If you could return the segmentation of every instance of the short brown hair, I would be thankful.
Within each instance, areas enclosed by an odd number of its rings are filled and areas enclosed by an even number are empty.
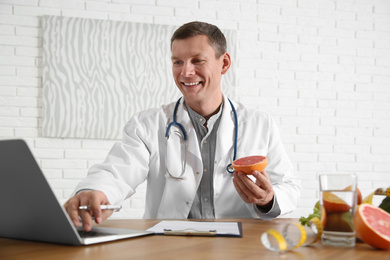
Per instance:
[[[199,35],[203,35],[207,36],[210,44],[214,48],[216,58],[218,58],[227,51],[227,44],[225,36],[217,26],[203,22],[195,21],[193,22],[187,23],[178,28],[174,33],[171,38],[171,47],[174,40],[181,39],[185,39]]]

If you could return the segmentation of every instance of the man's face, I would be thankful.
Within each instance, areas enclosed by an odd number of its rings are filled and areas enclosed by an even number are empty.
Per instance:
[[[214,106],[214,103],[218,105],[222,102],[221,85],[221,76],[227,71],[230,66],[230,56],[226,53],[219,58],[215,58],[215,52],[209,43],[207,36],[203,35],[197,36],[185,39],[174,40],[172,44],[172,66],[173,76],[176,84],[183,95],[188,105],[198,105],[206,104]],[[228,57],[228,66],[226,66],[226,60]]]

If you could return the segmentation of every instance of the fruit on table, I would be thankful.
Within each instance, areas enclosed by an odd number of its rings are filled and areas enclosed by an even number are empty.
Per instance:
[[[263,171],[266,167],[268,163],[268,159],[266,156],[262,156],[258,155],[259,156],[251,156],[243,157],[232,162],[232,165],[235,170],[239,172],[243,172],[248,175],[251,175],[253,171],[257,171],[259,172]]]
[[[357,188],[357,205],[360,205],[362,202],[363,201],[362,194],[359,188]],[[349,186],[344,189],[345,191],[349,191],[352,190],[352,186],[351,185]]]
[[[362,203],[365,203],[372,204],[372,202],[374,195],[383,195],[387,197],[390,197],[390,188],[385,189],[383,188],[379,188],[374,191],[375,192],[370,193],[367,197],[365,197]]]
[[[351,208],[346,202],[336,195],[331,192],[324,191],[323,194],[323,205],[327,213],[342,212],[346,212],[350,210]]]
[[[323,227],[326,221],[326,217],[324,208],[320,204],[320,202],[318,201],[313,209],[313,213],[309,214],[309,216],[307,217],[300,217],[299,222],[300,220],[301,225],[305,226],[305,225],[309,226],[310,224],[310,220],[316,218],[320,219]],[[321,206],[321,210],[320,209]]]
[[[344,201],[336,195],[330,192],[326,192],[332,194],[330,195],[324,195],[327,199],[327,201],[323,203],[330,209],[330,211],[325,209],[325,207],[320,205],[320,201],[317,201],[313,209],[313,213],[309,214],[309,216],[305,218],[306,217],[302,217],[298,220],[300,221],[302,225],[308,225],[310,220],[315,217],[317,217],[321,220],[322,226],[323,224],[324,228],[327,221],[327,213],[336,212],[344,212],[349,210],[350,206],[347,205],[345,201]],[[358,187],[357,190],[357,203],[359,206],[362,202],[362,195]],[[348,191],[349,189],[350,191],[352,186],[347,186],[344,190]]]
[[[363,200],[361,191],[357,188],[357,205],[360,205],[362,203],[362,199]]]
[[[315,209],[319,210],[320,212],[319,216],[320,216],[319,218],[321,222],[323,227],[325,226],[327,219],[326,211],[324,207],[320,204],[320,201],[317,201],[315,205]]]
[[[348,211],[349,212],[337,212],[326,215],[326,221],[324,227],[324,231],[328,231],[349,232],[353,232],[354,230],[352,213]]]
[[[358,208],[356,213],[354,216],[354,224],[356,232],[356,236],[364,242],[376,248],[381,249],[390,250],[390,214],[380,208],[370,204],[361,204]]]

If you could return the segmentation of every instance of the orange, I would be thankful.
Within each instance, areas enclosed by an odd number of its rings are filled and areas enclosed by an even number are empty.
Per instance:
[[[327,213],[341,212],[345,212],[350,210],[351,207],[343,200],[339,197],[331,192],[324,191],[323,194],[323,205]]]
[[[362,200],[362,195],[360,190],[361,189],[357,188],[357,205],[360,205],[361,204],[363,199]],[[347,187],[343,190],[347,191],[352,190],[352,186],[351,185]]]
[[[346,212],[336,212],[328,214],[327,214],[326,218],[326,222],[323,228],[325,232],[326,231],[345,232],[353,232],[354,230],[352,213],[348,211]]]
[[[268,158],[266,156],[262,156],[258,155],[259,156],[251,156],[243,157],[232,162],[232,165],[235,170],[239,172],[243,172],[248,175],[252,174],[253,171],[257,171],[259,172],[263,171],[266,167],[268,162]]]
[[[364,242],[376,248],[381,249],[390,250],[390,214],[380,208],[370,204],[361,204],[358,208],[356,213],[354,216],[354,224],[356,232],[356,236]]]

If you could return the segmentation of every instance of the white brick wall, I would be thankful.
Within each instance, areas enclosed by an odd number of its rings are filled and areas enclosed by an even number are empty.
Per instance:
[[[41,137],[42,53],[42,32],[40,15],[54,15],[179,25],[192,20],[201,20],[217,24],[222,28],[238,30],[238,100],[250,107],[261,109],[271,113],[280,127],[281,134],[296,170],[302,179],[302,196],[297,211],[288,216],[297,217],[308,214],[318,198],[318,174],[328,172],[355,172],[359,177],[359,185],[364,196],[376,188],[390,186],[390,80],[390,2],[386,0],[237,0],[105,0],[0,0],[0,139],[23,138],[27,140],[61,203],[68,198],[79,179],[85,176],[88,168],[96,162],[102,160],[112,145],[114,141],[45,138]],[[142,185],[136,194],[115,217],[142,218],[144,204],[143,200],[146,186]]]

